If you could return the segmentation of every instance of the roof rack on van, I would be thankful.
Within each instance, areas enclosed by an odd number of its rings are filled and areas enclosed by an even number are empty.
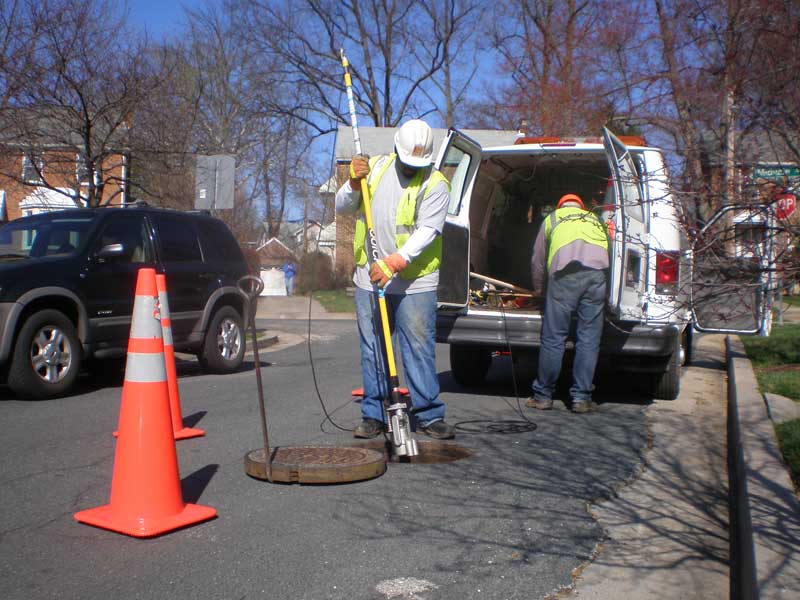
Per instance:
[[[544,146],[573,146],[577,144],[585,144],[589,143],[596,144],[603,144],[601,137],[572,137],[546,136],[526,137],[528,136],[519,138],[515,141],[515,145],[520,144],[538,144]],[[646,140],[641,136],[617,136],[619,140],[628,146],[646,146]]]

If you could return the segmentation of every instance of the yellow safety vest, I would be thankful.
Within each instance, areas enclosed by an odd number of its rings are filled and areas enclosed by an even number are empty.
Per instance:
[[[449,186],[447,178],[438,170],[432,170],[423,191],[425,169],[419,169],[410,182],[399,202],[396,211],[396,230],[395,243],[399,250],[416,229],[417,204],[437,185],[442,182]],[[438,234],[431,244],[398,275],[405,279],[415,279],[434,272],[438,269],[441,262],[442,250],[441,234]],[[372,199],[383,176],[396,159],[396,155],[393,153],[387,156],[372,157],[369,162],[370,170],[367,180],[370,195]],[[363,201],[359,209],[360,216],[356,219],[354,237],[354,251],[356,266],[362,266],[367,263],[367,229],[363,214]]]
[[[606,229],[593,213],[577,207],[563,207],[552,212],[545,221],[545,238],[548,247],[547,258],[547,268],[549,272],[552,260],[559,249],[577,240],[581,240],[587,243],[596,245],[608,251],[608,239]]]

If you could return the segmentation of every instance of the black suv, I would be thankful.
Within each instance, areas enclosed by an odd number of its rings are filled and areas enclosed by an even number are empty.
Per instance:
[[[73,385],[85,359],[122,358],[126,353],[138,269],[149,266],[166,275],[175,350],[196,354],[205,370],[230,373],[241,365],[246,346],[243,324],[248,299],[237,289],[237,280],[249,271],[239,245],[224,223],[206,214],[144,207],[64,210],[11,221],[0,228],[0,376],[20,397],[45,398],[66,394]]]

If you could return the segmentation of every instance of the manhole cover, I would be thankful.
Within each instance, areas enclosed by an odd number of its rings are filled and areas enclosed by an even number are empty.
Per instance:
[[[386,469],[386,459],[384,453],[362,446],[286,446],[271,449],[272,482],[311,484],[344,483],[367,480],[382,475]],[[245,473],[257,479],[268,480],[264,448],[249,451],[244,457]]]
[[[367,448],[382,453],[385,460],[398,463],[404,463],[419,464],[452,462],[472,456],[472,451],[457,444],[437,441],[423,440],[417,439],[419,454],[413,458],[399,457],[390,452],[390,443],[386,440],[374,440],[361,445],[360,447]]]

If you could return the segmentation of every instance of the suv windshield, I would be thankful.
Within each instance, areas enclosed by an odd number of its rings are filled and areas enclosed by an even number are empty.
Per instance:
[[[0,260],[71,254],[80,248],[85,241],[93,220],[91,215],[62,217],[52,216],[14,221],[6,224],[0,228]]]

